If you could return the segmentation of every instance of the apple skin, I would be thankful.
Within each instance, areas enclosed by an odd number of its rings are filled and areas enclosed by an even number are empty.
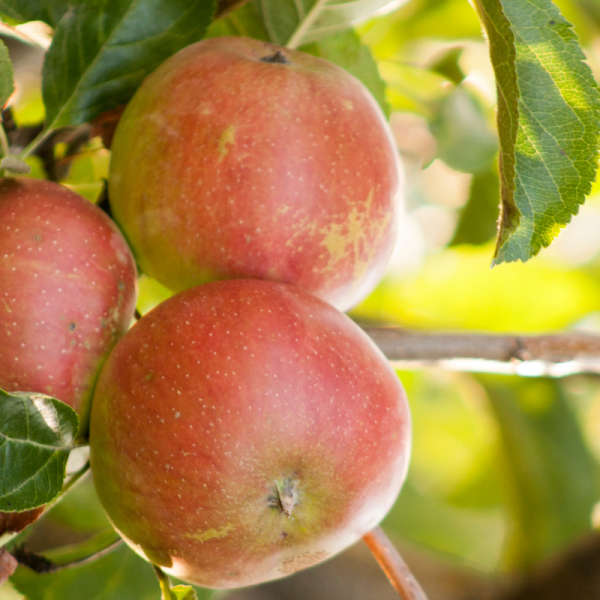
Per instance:
[[[279,578],[320,562],[354,543],[381,520],[393,504],[405,478],[410,453],[411,431],[409,410],[402,385],[377,347],[355,323],[330,305],[293,286],[260,280],[230,280],[199,286],[175,295],[142,318],[119,342],[103,367],[93,400],[90,437],[92,470],[98,495],[111,521],[134,551],[185,581],[209,588],[240,587]]]
[[[80,433],[85,431],[93,388],[102,363],[116,342],[129,327],[134,313],[137,290],[136,268],[132,254],[115,224],[100,209],[84,198],[56,183],[30,178],[0,179],[0,387],[8,391],[32,391],[50,395],[73,407],[80,415]]]
[[[402,199],[402,179],[399,155],[384,115],[366,88],[345,70],[322,59],[254,39],[225,37],[203,40],[176,53],[146,79],[124,111],[113,138],[109,190],[112,214],[127,238],[142,270],[176,292],[209,281],[234,278],[266,279],[298,285],[345,311],[367,295],[381,278],[393,250]],[[261,58],[273,56],[279,50],[289,64],[263,62]]]

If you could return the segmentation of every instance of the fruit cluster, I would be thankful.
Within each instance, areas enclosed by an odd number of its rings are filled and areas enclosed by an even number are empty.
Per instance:
[[[80,413],[83,435],[89,425],[92,471],[100,500],[115,527],[139,554],[185,581],[216,588],[243,586],[284,576],[336,554],[376,526],[393,504],[405,477],[410,449],[410,418],[403,388],[387,361],[363,331],[341,312],[362,299],[379,280],[393,247],[401,193],[400,161],[383,115],[365,88],[344,70],[307,54],[244,38],[214,38],[195,44],[174,55],[146,79],[123,113],[113,141],[109,193],[112,214],[123,234],[101,210],[61,186],[37,180],[13,179],[0,183],[0,280],[2,284],[0,388],[48,393],[73,406]],[[136,299],[135,258],[139,268],[177,293],[129,328]]]

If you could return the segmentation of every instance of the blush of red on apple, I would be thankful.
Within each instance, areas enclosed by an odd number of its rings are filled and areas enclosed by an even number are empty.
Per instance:
[[[129,327],[135,307],[137,284],[135,263],[128,246],[114,223],[99,209],[86,199],[55,183],[26,178],[0,180],[0,377],[0,387],[8,391],[32,391],[50,395],[73,407],[80,415],[81,429],[85,431],[93,388],[102,363],[116,342]]]
[[[213,280],[233,278],[268,279],[297,285],[346,311],[373,289],[383,273],[393,249],[401,201],[401,172],[398,153],[384,116],[367,89],[345,70],[322,59],[254,39],[213,38],[189,46],[170,58],[145,80],[121,116],[113,141],[109,189],[112,214],[127,238],[142,270],[175,292]]]
[[[296,287],[267,281],[235,280],[205,284],[177,294],[143,317],[116,346],[102,369],[93,401],[90,436],[92,467],[98,495],[113,525],[139,554],[183,580],[206,587],[225,588],[244,586],[282,577],[331,557],[356,541],[378,524],[393,504],[404,480],[410,452],[410,419],[405,394],[395,372],[367,335],[350,319],[325,302]]]

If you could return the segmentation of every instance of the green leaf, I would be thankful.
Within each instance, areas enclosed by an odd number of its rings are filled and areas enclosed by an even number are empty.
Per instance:
[[[60,401],[41,394],[16,392],[10,395],[0,389],[0,510],[7,512],[29,510],[46,504],[60,493],[64,479],[67,460],[78,428],[78,417],[74,410]]]
[[[509,504],[513,523],[509,529],[512,534],[508,549],[510,562],[520,568],[529,566],[558,550],[589,530],[592,510],[600,494],[597,466],[584,441],[579,424],[567,401],[559,383],[555,380],[480,375],[478,379],[485,387],[498,424],[503,448],[503,464],[505,469]]]
[[[63,527],[67,527],[78,532],[95,532],[112,528],[97,496],[92,478],[88,476],[70,489],[68,493],[45,514],[45,519],[50,520]]]
[[[447,97],[442,100],[436,115],[430,123],[430,128],[437,140],[437,156],[453,169],[463,172],[474,173],[484,170],[496,154],[498,147],[497,138],[489,127],[481,106],[469,89],[458,84]]]
[[[50,574],[37,574],[26,568],[20,566],[10,580],[16,589],[30,600],[158,600],[159,596],[158,585],[152,571],[152,567],[136,555],[128,547],[122,546],[105,556],[87,565],[63,570]],[[94,551],[94,545],[85,544],[68,556],[48,552],[46,556],[58,562],[77,559]],[[103,535],[107,537],[115,534],[110,532]],[[97,549],[102,547],[99,543]]]
[[[474,175],[471,183],[468,201],[461,211],[459,221],[453,238],[450,244],[452,246],[462,244],[483,244],[492,240],[496,235],[499,199],[499,181],[497,171],[491,168]]]
[[[561,228],[567,224],[591,189],[597,165],[597,146],[600,133],[600,93],[570,24],[550,0],[475,0],[475,4],[488,35],[492,62],[495,70],[498,90],[498,124],[501,152],[501,186],[502,208],[500,228],[494,262],[525,261],[550,244]]]
[[[46,108],[48,129],[54,129],[63,126],[73,126],[90,121],[103,112],[128,102],[145,77],[170,56],[186,46],[201,39],[214,12],[214,2],[209,0],[78,0],[59,22],[54,38],[46,57],[43,70],[43,95]]]
[[[91,563],[50,574],[37,574],[26,568],[20,566],[10,580],[15,588],[29,600],[158,600],[160,596],[159,586],[150,564],[138,556],[125,544]],[[114,532],[104,532],[87,543],[82,544],[67,553],[63,550],[49,552],[44,555],[57,562],[65,562],[85,556],[106,546]],[[215,592],[199,588],[195,588],[199,600],[209,600]]]
[[[198,600],[198,597],[195,591],[191,586],[185,585],[177,585],[171,589],[173,600]]]
[[[14,90],[14,77],[13,68],[6,45],[0,41],[0,108],[4,107],[9,98],[12,94]]]
[[[413,112],[422,116],[427,119],[434,118],[438,111],[440,103],[451,93],[452,89],[447,83],[446,78],[425,68],[413,65],[384,60],[379,62],[379,70],[387,87],[387,99],[393,110],[404,112]]]
[[[378,71],[377,64],[368,48],[362,44],[360,38],[352,29],[338,35],[329,37],[302,47],[302,51],[321,57],[342,67],[364,84],[376,100],[388,119],[390,114],[390,108],[386,98],[386,86]]]
[[[291,48],[295,48],[341,32],[365,20],[379,12],[385,11],[398,6],[406,0],[326,0],[254,0],[254,4],[262,16],[270,41]]]
[[[243,36],[268,41],[269,37],[266,31],[260,14],[254,4],[249,2],[227,15],[214,21],[208,28],[205,38],[224,36]]]
[[[466,39],[481,41],[481,25],[476,13],[469,4],[463,0],[415,0],[406,4],[384,18],[373,19],[362,27],[360,32],[364,42],[371,48],[378,59],[401,60],[408,58],[412,62],[417,56],[424,57],[420,49],[415,55],[415,49],[423,47],[421,43],[422,39],[435,40],[436,47],[442,39],[445,46],[452,43],[464,44]],[[417,58],[420,65],[422,58]],[[411,41],[418,40],[416,44]]]
[[[446,50],[439,56],[435,58],[433,62],[429,65],[429,69],[433,72],[441,75],[456,85],[460,84],[465,79],[465,74],[460,67],[459,60],[465,48],[453,46]]]
[[[0,12],[6,15],[17,22],[42,21],[54,28],[69,7],[70,0],[0,0]]]

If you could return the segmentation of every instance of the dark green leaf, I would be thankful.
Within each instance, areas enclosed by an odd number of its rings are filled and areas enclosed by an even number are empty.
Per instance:
[[[481,107],[469,89],[459,85],[440,103],[440,107],[435,118],[430,123],[430,128],[437,140],[437,156],[452,168],[463,172],[476,173],[486,168],[497,152],[497,138],[489,128]]]
[[[123,545],[108,554],[91,563],[50,574],[39,575],[23,567],[18,568],[11,580],[16,589],[30,600],[160,600],[160,589],[151,565],[137,555],[127,546]],[[107,545],[114,533],[106,532],[68,553],[62,551],[46,553],[47,557],[61,563],[85,556]],[[209,600],[214,591],[195,588],[199,600]]]
[[[14,79],[13,68],[6,45],[0,41],[0,108],[4,107],[4,106],[14,90]]]
[[[592,510],[600,494],[597,466],[584,441],[577,419],[570,409],[559,384],[555,380],[492,376],[480,376],[496,416],[503,445],[503,460],[506,470],[513,521],[511,547],[512,562],[519,567],[528,566],[564,546],[589,529]]]
[[[42,21],[54,28],[64,14],[69,9],[70,0],[0,0],[0,12],[6,15],[17,22],[38,21]]]
[[[210,0],[96,0],[80,1],[63,16],[59,23],[43,68],[43,95],[47,113],[47,124],[50,129],[88,122],[103,112],[128,102],[144,78],[170,56],[184,47],[202,38],[214,10],[214,2]]]
[[[468,201],[462,210],[455,233],[450,245],[469,244],[483,244],[493,239],[496,233],[499,204],[499,179],[496,171],[491,168],[474,175],[471,183]]]
[[[397,0],[362,0],[358,2],[354,0],[253,0],[256,8],[262,16],[270,41],[285,46],[295,48],[319,40],[348,29],[353,25],[362,22],[377,13],[398,4]]]
[[[561,228],[568,223],[590,190],[595,177],[598,138],[600,134],[600,93],[570,24],[550,0],[476,0],[475,4],[487,33],[498,87],[498,125],[501,153],[502,214],[495,258],[495,263],[528,259],[550,244]]]
[[[342,67],[363,83],[375,98],[386,116],[389,117],[390,107],[386,100],[386,89],[385,84],[379,74],[377,64],[368,48],[362,44],[358,35],[354,31],[350,30],[338,35],[329,37],[302,47],[301,50],[323,58]]]
[[[10,395],[0,389],[0,511],[22,511],[42,506],[58,495],[62,488],[67,460],[78,426],[78,417],[74,410],[60,401],[41,394],[16,392]]]

